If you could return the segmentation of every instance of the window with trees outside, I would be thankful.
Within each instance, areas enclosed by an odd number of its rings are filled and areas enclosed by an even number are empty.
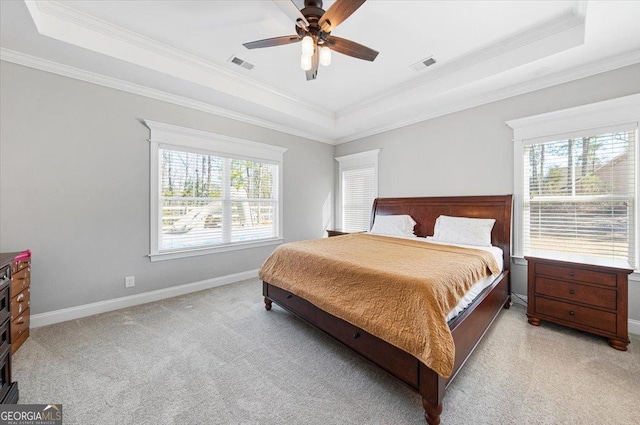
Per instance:
[[[640,117],[640,94],[624,97],[507,122],[514,130],[514,176],[515,184],[513,256],[517,258],[529,254],[570,254],[626,261],[637,271],[639,266],[638,243],[638,121]]]
[[[525,147],[523,152],[525,196],[523,208],[524,252],[539,251],[556,251],[627,260],[633,266],[635,262],[635,218],[636,214],[635,187],[636,131],[630,130],[599,134],[529,145]]]
[[[157,181],[152,188],[156,195],[152,213],[156,218],[152,233],[151,257],[167,255],[171,258],[182,256],[186,253],[199,254],[220,250],[237,249],[254,244],[281,240],[281,212],[280,176],[282,149],[246,141],[230,140],[221,136],[196,131],[147,121],[147,125],[151,128],[153,148],[152,155]],[[187,140],[165,131],[168,128],[185,133]],[[258,159],[265,151],[271,152],[270,158]],[[163,142],[168,138],[172,143]]]

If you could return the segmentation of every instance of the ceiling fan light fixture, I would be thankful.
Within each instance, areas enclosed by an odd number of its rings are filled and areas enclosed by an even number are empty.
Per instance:
[[[308,35],[302,39],[302,55],[305,56],[309,57],[313,56],[314,52],[314,41],[312,37]]]
[[[301,68],[305,71],[307,71],[311,69],[312,67],[312,56],[305,56],[303,53],[301,56]]]
[[[324,66],[329,66],[331,63],[331,50],[328,46],[324,46],[320,48],[319,57],[320,64]]]

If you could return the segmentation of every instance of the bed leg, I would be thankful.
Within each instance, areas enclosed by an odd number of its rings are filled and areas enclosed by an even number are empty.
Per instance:
[[[425,419],[429,425],[440,425],[440,414],[442,413],[443,407],[442,403],[435,405],[427,400],[423,398],[423,406],[425,410]]]
[[[269,311],[272,309],[272,302],[269,298],[265,297],[264,299],[265,307],[266,310]]]
[[[513,304],[511,298],[511,296],[509,296],[506,301],[504,305],[504,306],[505,309],[509,309],[512,305]]]

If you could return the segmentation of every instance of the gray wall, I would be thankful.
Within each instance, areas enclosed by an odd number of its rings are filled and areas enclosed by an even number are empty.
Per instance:
[[[289,148],[284,157],[284,238],[289,241],[320,237],[330,216],[324,203],[332,201],[334,185],[333,178],[334,147],[186,108],[12,64],[2,61],[1,65],[0,154],[0,252],[32,249],[32,314],[36,314],[217,277],[258,268],[274,247],[266,247],[151,263],[146,256],[149,250],[149,132],[139,119],[149,119]],[[135,275],[136,288],[124,289],[124,276]]]
[[[379,159],[379,197],[408,196],[430,196],[481,195],[513,193],[513,130],[504,123],[510,120],[632,94],[640,92],[640,64],[631,66],[459,112],[337,146],[336,157],[382,147]],[[526,266],[512,265],[512,289],[515,293],[526,294]],[[629,318],[640,321],[640,282],[630,282],[630,303]]]

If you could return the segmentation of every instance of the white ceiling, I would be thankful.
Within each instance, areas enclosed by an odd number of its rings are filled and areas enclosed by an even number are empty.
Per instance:
[[[340,143],[454,111],[634,63],[640,62],[640,1],[427,1],[369,0],[331,34],[361,43],[381,52],[373,63],[334,53],[330,67],[320,67],[317,81],[307,81],[299,65],[300,44],[247,51],[241,43],[295,33],[294,25],[273,1],[1,1],[0,58],[192,107],[329,143]],[[416,72],[409,66],[430,56],[438,60],[435,66]],[[251,72],[228,62],[235,55],[255,65]],[[334,1],[324,1],[325,11]]]

